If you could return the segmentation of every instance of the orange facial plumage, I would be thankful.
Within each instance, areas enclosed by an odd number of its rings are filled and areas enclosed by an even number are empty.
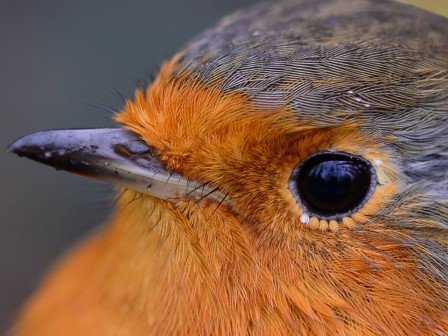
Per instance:
[[[206,31],[162,67],[159,77],[146,89],[140,89],[114,119],[130,132],[125,134],[150,149],[126,149],[114,138],[111,142],[116,154],[134,164],[152,169],[154,157],[162,162],[168,190],[158,190],[156,181],[144,188],[124,188],[115,214],[106,230],[72,252],[45,281],[35,296],[29,301],[15,326],[17,335],[405,335],[448,335],[448,190],[446,186],[448,161],[448,20],[389,0],[279,1],[259,5],[224,19],[216,28]],[[48,159],[53,156],[29,151],[30,140],[12,146],[12,151],[70,171],[92,175],[85,166]],[[302,193],[309,180],[331,182],[331,186],[311,191],[326,206],[322,206]],[[357,191],[354,181],[371,185],[357,203],[333,199]],[[330,169],[331,181],[313,166],[308,175],[301,176],[303,168],[315,156],[316,166]],[[135,186],[133,174],[123,175],[121,160],[114,173]],[[338,178],[345,179],[343,191],[327,191],[340,183]],[[162,197],[181,182],[185,181],[185,192],[177,186],[169,197]],[[368,177],[356,181],[361,171]],[[327,165],[333,156],[338,164]],[[94,172],[103,176],[111,171]]]

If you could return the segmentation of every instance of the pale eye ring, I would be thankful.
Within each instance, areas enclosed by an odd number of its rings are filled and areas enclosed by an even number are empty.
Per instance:
[[[372,195],[377,185],[377,178],[375,170],[372,164],[363,157],[344,152],[338,152],[320,151],[309,156],[297,164],[293,170],[289,180],[289,189],[298,203],[302,210],[311,216],[323,219],[341,219],[355,212],[363,206]]]

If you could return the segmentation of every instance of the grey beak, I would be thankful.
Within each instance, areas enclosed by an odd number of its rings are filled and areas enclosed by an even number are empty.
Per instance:
[[[177,174],[167,171],[153,150],[139,136],[128,130],[119,128],[102,129],[76,129],[43,131],[22,137],[15,141],[8,147],[7,151],[53,167],[57,169],[89,177],[122,186],[139,192],[160,198],[174,201],[180,197],[191,196],[199,198],[210,193],[211,198],[219,201],[221,197],[216,192],[205,187],[198,187],[198,183],[188,180]]]

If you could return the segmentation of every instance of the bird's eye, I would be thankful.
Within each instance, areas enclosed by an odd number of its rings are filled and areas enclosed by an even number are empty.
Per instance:
[[[295,197],[306,212],[313,216],[324,219],[340,219],[358,210],[371,196],[375,188],[377,183],[375,170],[370,162],[362,157],[343,152],[318,152],[306,158],[295,167],[290,178],[289,187]]]

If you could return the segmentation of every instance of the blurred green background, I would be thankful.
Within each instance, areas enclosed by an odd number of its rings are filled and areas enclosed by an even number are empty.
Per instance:
[[[414,5],[444,16],[448,17],[448,0],[398,0],[401,2]]]
[[[20,305],[55,260],[82,237],[107,219],[113,199],[113,189],[109,186],[68,174],[62,173],[30,161],[6,154],[4,150],[11,141],[22,135],[44,129],[111,126],[110,113],[81,102],[102,103],[119,109],[123,105],[119,97],[111,91],[115,88],[127,96],[131,96],[138,81],[148,79],[147,73],[155,73],[163,61],[172,55],[191,38],[234,9],[257,2],[256,0],[166,0],[162,1],[152,0],[111,1],[101,0],[42,0],[38,1],[2,0],[0,10],[0,212],[0,335],[4,331]],[[448,1],[419,1],[448,15]]]

